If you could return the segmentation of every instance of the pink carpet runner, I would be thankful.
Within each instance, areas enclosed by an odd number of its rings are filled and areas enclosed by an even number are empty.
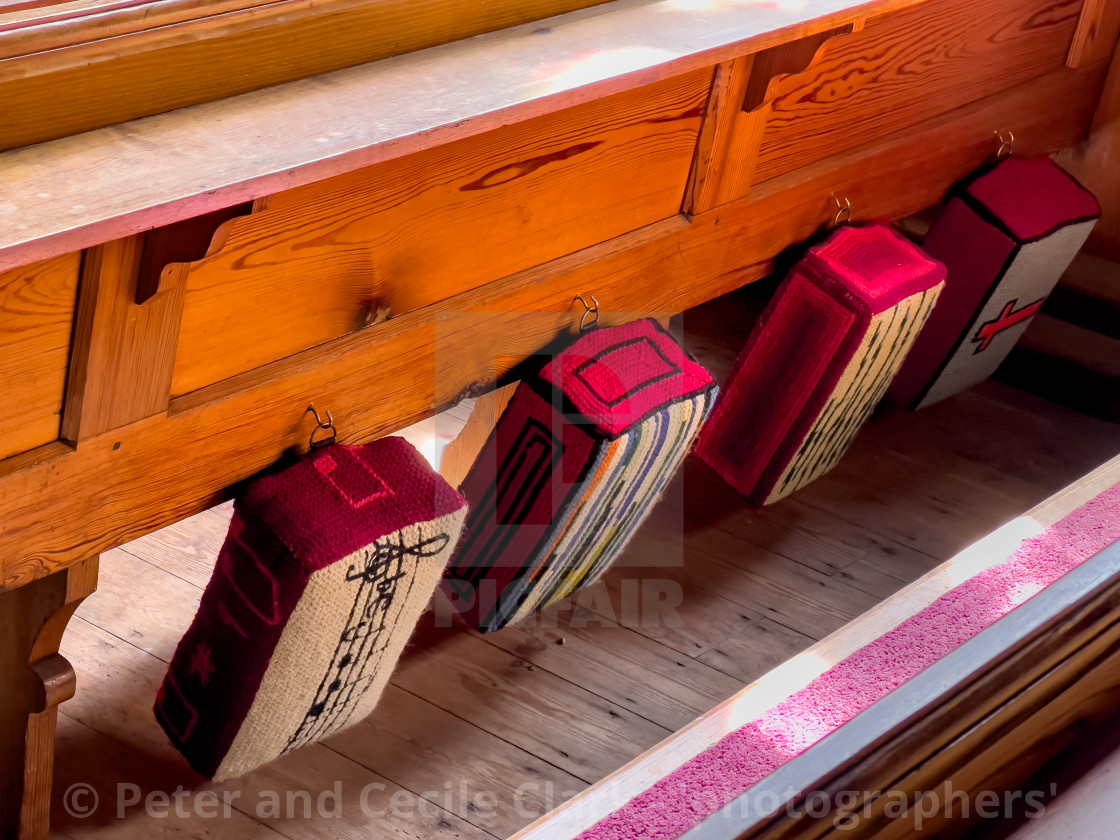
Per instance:
[[[1025,540],[1008,560],[982,572],[950,591],[922,611],[841,662],[807,686],[690,761],[579,836],[579,840],[675,840],[780,767],[1089,558],[1120,538],[1120,488],[1117,484],[1036,537]]]

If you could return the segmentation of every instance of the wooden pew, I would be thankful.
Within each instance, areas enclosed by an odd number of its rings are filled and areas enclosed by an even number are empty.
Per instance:
[[[617,0],[561,15],[301,79],[298,67],[256,82],[298,79],[216,101],[149,100],[138,113],[103,110],[39,146],[35,114],[14,108],[6,115],[16,129],[0,159],[0,622],[5,629],[0,657],[0,837],[45,836],[53,707],[72,689],[56,647],[72,605],[92,589],[97,554],[228,498],[236,484],[308,440],[307,404],[330,408],[350,443],[385,434],[494,385],[510,367],[580,323],[576,294],[596,294],[606,323],[682,311],[765,275],[780,252],[828,225],[842,197],[857,220],[908,214],[938,201],[950,185],[997,151],[996,132],[1014,131],[1016,153],[1046,153],[1080,141],[1091,124],[1117,35],[1113,3],[1042,0],[833,0],[755,5],[719,0]],[[0,96],[23,102],[23,77],[0,77]],[[51,89],[68,102],[67,74],[50,64]],[[48,64],[59,57],[26,41],[20,49]],[[538,4],[542,14],[591,4]],[[0,50],[15,37],[0,16]]]

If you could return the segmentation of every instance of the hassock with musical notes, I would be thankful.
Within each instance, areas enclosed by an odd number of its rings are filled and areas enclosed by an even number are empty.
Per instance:
[[[405,644],[433,594],[460,535],[466,511],[465,502],[404,439],[391,436],[362,446],[324,445],[285,469],[254,479],[236,501],[229,531],[196,617],[178,647],[156,700],[155,715],[175,745],[198,772],[218,780],[240,776],[275,758],[356,724],[373,709]]]

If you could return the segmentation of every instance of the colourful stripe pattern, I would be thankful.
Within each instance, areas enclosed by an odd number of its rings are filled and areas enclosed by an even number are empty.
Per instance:
[[[486,632],[515,622],[595,581],[619,554],[666,487],[686,455],[716,396],[716,384],[655,321],[643,321],[587,333],[549,362],[534,381],[521,383],[460,489],[471,504],[466,536],[445,577],[445,589],[468,622]]]

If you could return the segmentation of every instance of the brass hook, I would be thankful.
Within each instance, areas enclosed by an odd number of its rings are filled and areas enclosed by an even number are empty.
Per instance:
[[[1000,142],[996,156],[997,160],[1001,160],[1007,157],[1012,153],[1012,149],[1015,138],[1013,132],[1007,130],[1006,137],[1002,131],[997,130],[993,132]]]
[[[309,404],[306,413],[311,412],[315,418],[317,424],[310,437],[310,449],[316,449],[334,443],[337,436],[337,430],[334,425],[332,414],[328,409],[325,422],[319,415],[313,404]],[[330,432],[330,436],[316,441],[316,435],[321,431]]]
[[[838,227],[851,221],[851,203],[849,199],[845,197],[842,203],[834,194],[830,194],[830,198],[837,210],[833,220],[833,227]]]
[[[590,307],[582,295],[578,293],[575,297],[584,307],[584,312],[581,317],[580,326],[580,331],[583,332],[598,326],[600,314],[599,309],[599,303],[597,299],[594,295],[590,296],[594,305]],[[588,316],[594,314],[594,320],[589,326],[587,323]]]

